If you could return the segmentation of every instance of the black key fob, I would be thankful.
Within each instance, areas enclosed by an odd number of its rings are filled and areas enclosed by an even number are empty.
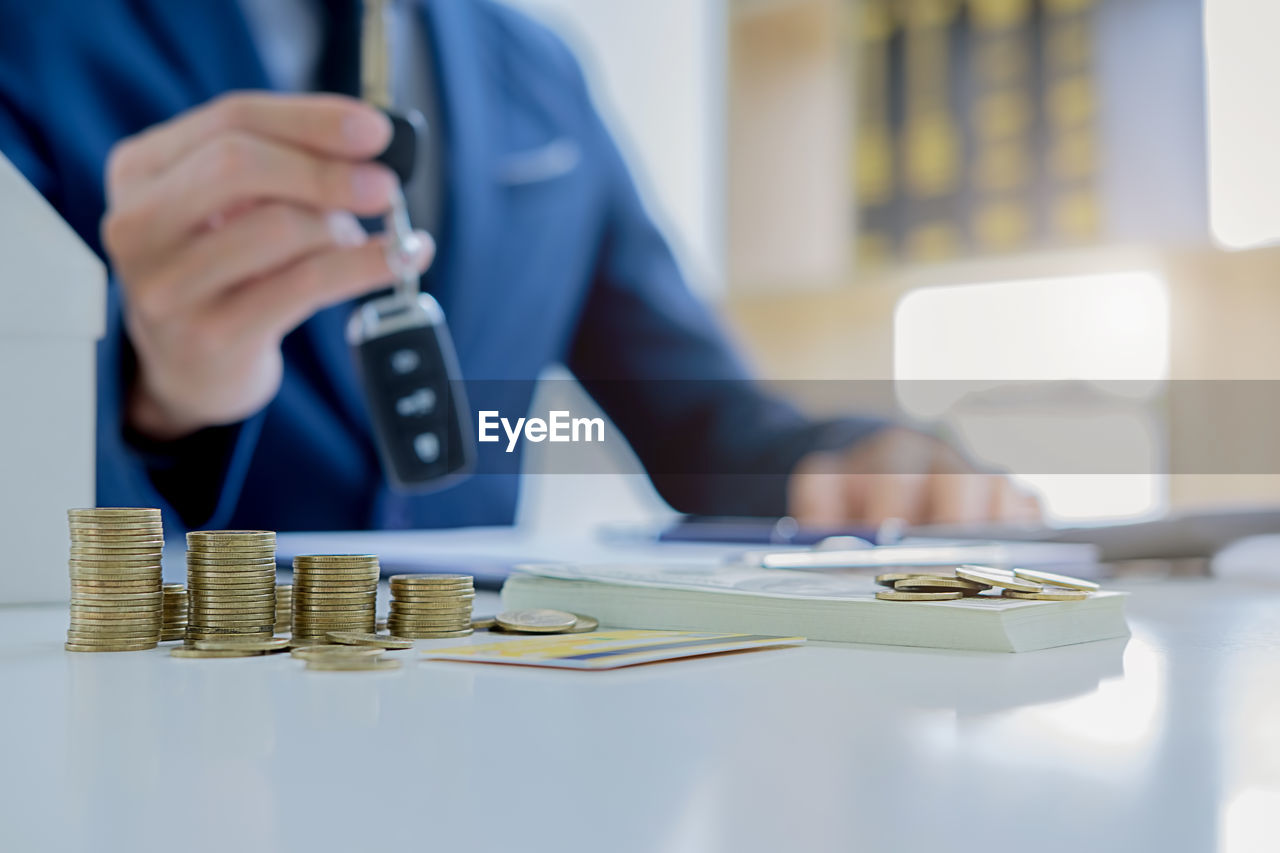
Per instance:
[[[400,491],[423,492],[447,486],[468,475],[474,463],[475,449],[466,396],[452,341],[440,305],[429,295],[417,294],[410,300],[399,294],[367,301],[356,309],[347,326],[347,337],[358,366],[383,468],[392,486]]]
[[[403,113],[391,110],[382,110],[390,121],[392,128],[392,136],[385,150],[373,160],[386,166],[394,172],[400,180],[402,186],[408,186],[415,171],[419,139],[427,133],[426,122],[421,113],[415,110],[410,110]]]

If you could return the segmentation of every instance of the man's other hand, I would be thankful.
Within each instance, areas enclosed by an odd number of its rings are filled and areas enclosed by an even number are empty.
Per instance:
[[[886,519],[899,518],[910,524],[947,524],[992,521],[1038,521],[1042,515],[1037,499],[1003,476],[979,472],[956,451],[938,439],[906,429],[889,428],[843,452],[811,454],[803,458],[788,481],[788,512],[803,525],[832,526],[848,523],[878,524]]]

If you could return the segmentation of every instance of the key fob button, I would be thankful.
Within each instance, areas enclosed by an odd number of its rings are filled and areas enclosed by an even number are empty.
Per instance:
[[[390,366],[393,373],[397,376],[404,376],[417,370],[421,365],[421,357],[416,350],[409,348],[403,348],[393,352],[390,357]]]
[[[437,399],[436,392],[430,388],[423,387],[417,389],[411,393],[398,398],[395,404],[397,415],[403,418],[419,418],[429,415],[435,411]]]
[[[423,463],[428,465],[438,461],[440,454],[440,441],[435,432],[424,432],[417,435],[413,441],[414,452]]]

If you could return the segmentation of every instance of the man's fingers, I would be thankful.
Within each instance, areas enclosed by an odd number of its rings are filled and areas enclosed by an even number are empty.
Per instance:
[[[866,479],[870,483],[857,485],[857,491],[865,496],[864,510],[859,514],[860,519],[872,524],[879,524],[889,519],[898,518],[905,520],[909,524],[918,524],[927,521],[930,476],[923,474],[899,474],[895,475],[854,475],[854,479]]]
[[[1001,478],[999,488],[993,491],[990,510],[992,518],[997,520],[1033,524],[1043,522],[1043,509],[1039,500],[1036,496],[1010,480]]]
[[[848,522],[854,513],[854,508],[848,505],[849,493],[841,457],[835,454],[815,453],[800,462],[788,483],[788,513],[802,525],[815,527],[824,526],[834,526]]]
[[[163,253],[189,239],[189,235],[229,209],[243,208],[249,202],[284,202],[322,210],[343,209],[365,217],[385,212],[397,185],[394,174],[375,163],[352,163],[316,157],[306,152],[249,135],[236,133],[220,136],[189,155],[186,162],[146,187],[123,208],[111,212],[106,224],[108,238],[112,231],[131,235],[130,253],[143,256]]]
[[[262,278],[312,253],[331,247],[355,247],[363,244],[368,237],[354,216],[344,211],[334,211],[327,214],[290,204],[269,203],[254,207],[197,237],[160,271],[130,289],[130,298],[145,315],[161,318],[196,309],[219,294],[248,280]]]
[[[389,120],[377,110],[353,98],[336,95],[286,95],[263,92],[230,93],[143,132],[114,149],[107,165],[108,193],[127,183],[162,174],[214,137],[230,132],[244,133],[305,149],[318,155],[355,161],[368,159],[383,151],[392,136]]]
[[[333,249],[312,254],[267,279],[247,283],[228,295],[220,309],[221,321],[230,335],[282,337],[320,309],[390,285],[393,277],[387,266],[385,255],[385,238],[377,238],[357,248]],[[426,269],[434,255],[435,245],[429,234],[417,232],[423,243],[416,265],[420,271]]]
[[[964,474],[937,474],[931,477],[929,519],[930,523],[951,524],[973,523],[988,520],[993,503],[993,497],[1002,490],[1002,479],[992,475],[968,473]]]

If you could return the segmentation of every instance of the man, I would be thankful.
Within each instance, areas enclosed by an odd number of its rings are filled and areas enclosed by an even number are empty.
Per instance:
[[[437,494],[408,496],[390,491],[379,468],[357,378],[341,331],[353,303],[391,281],[380,238],[368,238],[356,220],[386,211],[395,179],[371,160],[389,141],[390,126],[378,112],[346,96],[295,94],[309,88],[355,94],[359,11],[355,0],[98,0],[50,0],[38,5],[0,2],[0,147],[112,267],[108,333],[99,358],[98,490],[100,504],[162,506],[188,526],[342,529],[510,523],[516,503],[519,453],[482,452],[475,477]],[[956,454],[931,438],[866,419],[813,423],[756,388],[707,311],[691,296],[589,98],[577,64],[555,37],[492,0],[405,0],[397,5],[402,45],[401,94],[429,118],[422,177],[406,189],[416,218],[437,236],[414,260],[449,319],[473,406],[519,416],[528,410],[533,380],[547,364],[566,363],[627,436],[664,497],[680,510],[725,514],[793,514],[808,522],[977,519],[1025,514],[1030,502],[1000,478],[974,475]],[[572,153],[553,168],[529,169],[539,153],[555,146]]]

